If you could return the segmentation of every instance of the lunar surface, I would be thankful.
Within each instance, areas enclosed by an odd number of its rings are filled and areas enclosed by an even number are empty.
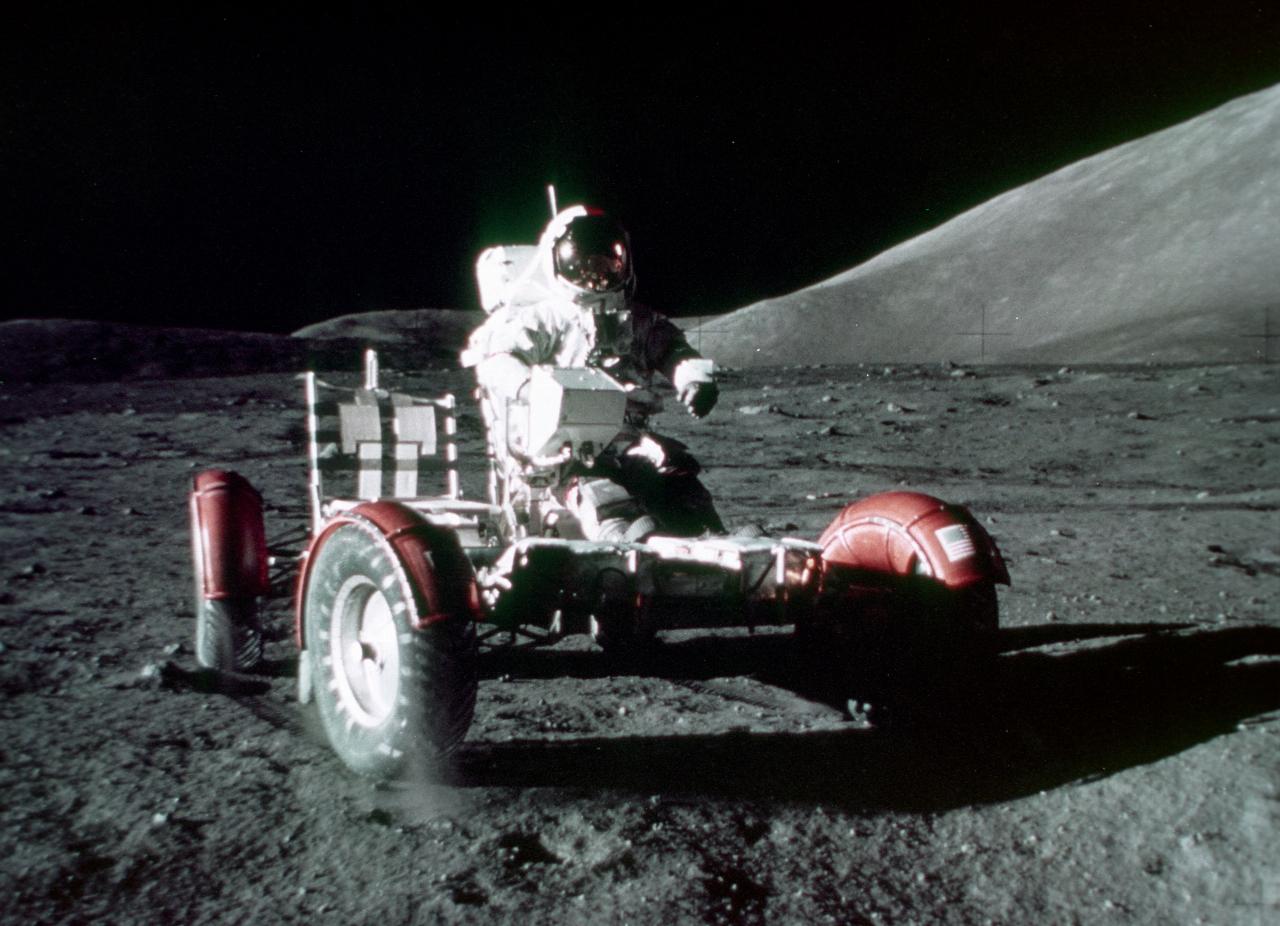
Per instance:
[[[0,887],[5,921],[28,923],[1163,923],[1260,924],[1280,919],[1280,530],[1280,367],[1267,364],[1105,367],[930,365],[769,366],[727,374],[719,407],[702,423],[670,409],[660,428],[695,448],[726,520],[814,538],[847,502],[871,492],[908,486],[969,505],[1005,550],[1014,584],[1001,592],[1000,654],[993,667],[914,703],[910,723],[863,730],[836,704],[810,699],[789,669],[787,632],[678,633],[639,665],[617,666],[581,637],[538,652],[484,654],[477,719],[447,774],[379,787],[345,770],[296,699],[289,602],[268,607],[268,663],[262,673],[218,680],[195,668],[186,497],[193,472],[212,466],[237,469],[264,492],[270,534],[298,525],[305,484],[301,383],[286,371],[180,379],[153,340],[151,378],[74,384],[67,369],[0,384]],[[399,389],[469,394],[466,373],[442,365],[389,376]],[[479,492],[479,420],[470,412],[460,420],[470,488]]]

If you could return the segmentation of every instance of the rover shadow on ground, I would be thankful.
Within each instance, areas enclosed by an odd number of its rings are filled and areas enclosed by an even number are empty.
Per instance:
[[[1258,626],[1170,631],[1169,625],[1092,624],[1019,627],[1001,630],[1001,653],[986,670],[921,690],[895,722],[874,730],[578,738],[571,740],[464,744],[457,758],[454,779],[461,786],[571,786],[645,793],[671,792],[834,804],[846,807],[931,811],[1005,800],[1100,777],[1176,754],[1280,707],[1280,629]],[[805,694],[810,693],[787,649],[776,636],[701,639],[663,645],[647,662],[644,673],[680,680],[746,675]],[[620,666],[597,651],[530,650],[489,655],[482,671],[528,677],[597,677],[618,672]],[[1052,644],[1077,644],[1061,654]]]

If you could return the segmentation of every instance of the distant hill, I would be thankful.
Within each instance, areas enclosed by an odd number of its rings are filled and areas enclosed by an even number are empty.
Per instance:
[[[102,381],[235,375],[259,372],[288,372],[309,369],[358,369],[363,348],[370,345],[378,349],[384,365],[402,369],[455,365],[466,334],[481,321],[481,313],[419,310],[351,315],[307,327],[293,336],[248,332],[156,327],[73,319],[22,319],[0,323],[0,382]]]
[[[468,334],[485,319],[484,312],[431,309],[404,310],[373,311],[346,315],[304,327],[293,334],[296,338],[315,339],[349,338],[371,343],[413,343],[436,353],[458,353]]]
[[[693,327],[690,336],[706,353],[730,365],[869,361],[1106,362],[1246,360],[1280,356],[1280,86],[1240,98],[1184,123],[1093,156],[995,198],[840,275],[787,296],[766,300]]]
[[[282,335],[155,327],[72,319],[22,319],[0,323],[0,382],[97,382],[117,380],[228,375],[255,372],[276,372],[302,368],[307,344]]]

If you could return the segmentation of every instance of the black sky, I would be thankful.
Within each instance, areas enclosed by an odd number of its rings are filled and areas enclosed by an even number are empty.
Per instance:
[[[1280,16],[1269,3],[1187,14],[1098,12],[1020,19],[928,15],[870,17],[851,4],[851,22],[797,12],[788,20],[735,20],[716,31],[632,13],[627,24],[586,21],[577,29],[550,31],[545,20],[455,23],[424,12],[215,11],[52,24],[17,21],[3,39],[3,309],[6,317],[78,317],[282,331],[345,312],[382,308],[474,307],[471,261],[484,244],[534,239],[546,217],[545,184],[557,183],[562,203],[584,200],[612,209],[632,228],[644,300],[677,315],[721,311],[817,282],[996,194],[1082,157],[1185,119],[1239,95],[1280,82]]]

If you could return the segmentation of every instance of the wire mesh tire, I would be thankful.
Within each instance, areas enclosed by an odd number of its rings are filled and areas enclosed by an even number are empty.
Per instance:
[[[950,589],[937,582],[909,578],[898,583],[888,582],[875,589],[814,615],[818,620],[797,622],[795,640],[803,679],[819,699],[837,705],[870,704],[872,709],[849,712],[875,715],[871,724],[878,727],[891,712],[900,723],[911,717],[917,704],[929,711],[941,692],[963,690],[975,676],[991,669],[998,650],[998,601],[994,582],[982,581],[961,589]]]
[[[998,653],[998,601],[994,582],[977,582],[962,589],[925,588],[909,599],[906,605],[910,612],[907,617],[914,618],[914,646],[922,653],[933,657],[934,661],[961,672],[976,668]]]
[[[928,724],[937,719],[937,704],[952,702],[958,698],[971,698],[975,680],[986,682],[996,667],[998,648],[998,602],[994,582],[984,581],[959,589],[926,585],[903,597],[902,621],[908,630],[886,660],[893,681],[891,698],[899,720],[917,724]]]
[[[954,593],[950,616],[954,623],[958,637],[958,653],[964,671],[983,671],[999,654],[999,609],[996,588],[993,582],[981,582]]]
[[[374,526],[355,521],[342,524],[327,537],[315,556],[304,603],[305,632],[316,709],[331,745],[345,765],[360,774],[383,779],[400,777],[417,769],[431,770],[462,741],[473,719],[477,687],[477,654],[474,622],[465,614],[452,615],[420,630],[411,626],[413,590],[397,556]]]
[[[256,598],[212,600],[196,597],[196,630],[195,651],[197,664],[221,672],[250,671],[260,663],[263,653],[263,636],[257,613]]]
[[[640,656],[655,647],[656,634],[653,627],[644,625],[634,614],[626,613],[621,616],[592,615],[590,619],[590,630],[593,641],[609,655],[621,657]]]
[[[611,656],[628,657],[639,655],[653,647],[656,629],[649,609],[644,601],[638,601],[632,583],[625,574],[617,570],[602,570],[597,579],[597,584],[593,594],[594,604],[589,620],[590,631],[593,641]]]

